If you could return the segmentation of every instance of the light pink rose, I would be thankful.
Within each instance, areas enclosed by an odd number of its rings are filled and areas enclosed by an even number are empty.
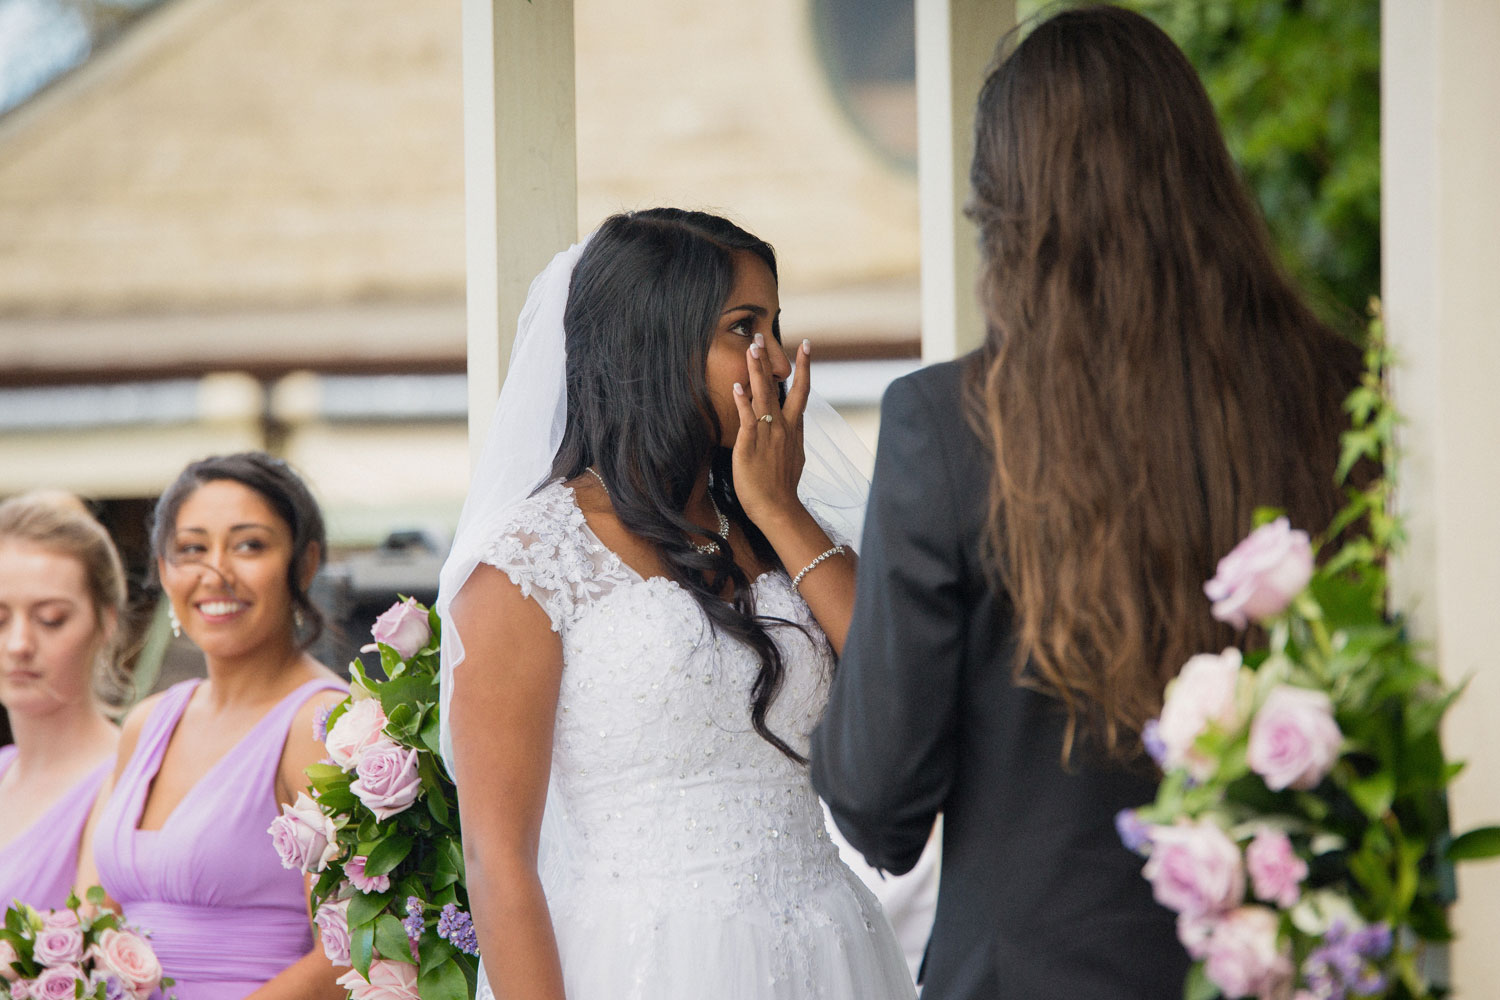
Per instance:
[[[1211,916],[1237,906],[1243,901],[1245,882],[1239,847],[1215,823],[1206,820],[1180,822],[1174,825],[1153,827],[1151,852],[1142,873],[1151,882],[1156,900],[1173,911],[1193,917]]]
[[[282,814],[275,819],[268,830],[283,867],[319,873],[340,854],[340,849],[336,841],[336,829],[331,819],[322,812],[317,803],[304,793],[299,793],[295,803],[282,806]]]
[[[1284,832],[1263,828],[1255,836],[1245,851],[1246,864],[1255,896],[1264,901],[1273,903],[1284,909],[1294,907],[1300,896],[1300,885],[1308,874],[1308,866],[1295,852],[1290,840]]]
[[[49,910],[42,914],[44,928],[51,929],[73,929],[81,927],[78,915],[75,911],[64,908],[55,910]]]
[[[1239,908],[1226,915],[1215,928],[1209,943],[1205,970],[1209,978],[1228,997],[1254,996],[1263,1000],[1281,1000],[1291,994],[1293,968],[1289,943],[1283,945],[1278,942],[1278,917],[1272,909],[1253,905]]]
[[[115,976],[127,992],[137,1000],[143,1000],[157,989],[163,976],[162,967],[147,941],[135,932],[108,929],[103,931],[90,951],[94,958],[96,970]]]
[[[1204,585],[1204,592],[1213,603],[1212,612],[1215,618],[1243,629],[1251,619],[1261,621],[1280,613],[1307,585],[1313,573],[1313,556],[1307,532],[1291,529],[1287,518],[1281,517],[1253,531],[1217,564],[1216,575]]]
[[[38,964],[45,966],[59,966],[72,965],[81,961],[84,953],[84,935],[75,918],[73,926],[45,926],[36,935],[33,945],[33,956]]]
[[[1157,730],[1164,750],[1164,768],[1185,767],[1195,779],[1204,780],[1211,776],[1215,762],[1195,748],[1195,742],[1211,722],[1231,732],[1243,722],[1237,696],[1243,659],[1238,649],[1228,648],[1219,654],[1199,654],[1191,657],[1167,688]]]
[[[407,810],[415,800],[421,787],[418,771],[418,751],[387,742],[367,750],[356,768],[357,777],[350,785],[351,791],[382,821]]]
[[[1208,954],[1208,944],[1217,922],[1216,917],[1180,914],[1177,919],[1177,934],[1180,942],[1189,956],[1195,960],[1203,960]]]
[[[19,956],[14,947],[8,940],[0,940],[0,977],[7,981],[14,982],[19,979],[19,973],[11,968],[11,964],[19,961]]]
[[[417,970],[414,965],[392,960],[377,959],[371,962],[368,981],[353,969],[343,975],[337,980],[337,984],[346,988],[351,993],[351,1000],[421,1000],[417,991]]]
[[[73,965],[63,965],[44,969],[32,982],[30,988],[30,995],[37,1000],[74,1000],[75,992],[75,983],[86,980],[81,969]]]
[[[317,926],[325,955],[333,965],[350,966],[350,939],[347,920],[348,899],[322,903],[314,916],[314,921]]]
[[[356,855],[344,864],[344,870],[345,874],[354,888],[363,893],[376,893],[388,891],[390,885],[390,879],[388,875],[369,876],[365,875],[365,866],[368,860],[366,856]]]
[[[418,607],[415,599],[409,598],[394,604],[377,618],[372,627],[372,637],[379,643],[384,643],[396,651],[403,660],[408,659],[422,649],[432,636],[427,612]]]
[[[33,1000],[33,996],[34,980],[19,978],[10,984],[9,989],[12,1000]]]
[[[1315,787],[1331,769],[1338,758],[1343,736],[1334,718],[1331,700],[1325,692],[1280,684],[1272,689],[1251,723],[1247,755],[1249,766],[1263,778],[1268,788],[1277,791],[1288,787],[1305,790]]]
[[[354,702],[330,729],[325,743],[330,759],[346,771],[353,770],[368,749],[377,744],[391,742],[382,733],[388,721],[378,700],[374,698],[366,698]]]

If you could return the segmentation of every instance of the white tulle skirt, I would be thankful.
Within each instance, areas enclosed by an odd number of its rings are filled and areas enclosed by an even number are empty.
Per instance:
[[[911,1000],[916,992],[905,960],[876,898],[842,865],[831,879],[810,889],[804,883],[796,895],[779,895],[775,886],[740,886],[738,907],[725,911],[725,894],[669,879],[651,885],[571,886],[576,892],[548,892],[568,1000]]]

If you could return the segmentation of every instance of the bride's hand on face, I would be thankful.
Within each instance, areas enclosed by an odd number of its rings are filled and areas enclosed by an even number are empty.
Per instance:
[[[764,531],[779,521],[805,513],[797,492],[805,460],[803,445],[803,418],[810,390],[810,345],[805,339],[798,348],[792,380],[786,399],[782,402],[769,351],[760,333],[746,352],[748,383],[735,383],[734,400],[740,423],[732,452],[733,474],[736,494],[746,515]]]

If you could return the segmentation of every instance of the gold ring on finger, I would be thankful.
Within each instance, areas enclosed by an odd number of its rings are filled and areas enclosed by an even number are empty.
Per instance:
[[[762,415],[757,419],[768,424],[773,423],[774,419],[773,415],[769,413]]]

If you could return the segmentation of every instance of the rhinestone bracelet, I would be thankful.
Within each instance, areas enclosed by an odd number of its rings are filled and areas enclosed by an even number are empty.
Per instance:
[[[836,545],[819,555],[798,572],[792,580],[792,587],[800,592],[800,583],[807,574],[830,557],[843,554],[847,551],[843,545]]]

